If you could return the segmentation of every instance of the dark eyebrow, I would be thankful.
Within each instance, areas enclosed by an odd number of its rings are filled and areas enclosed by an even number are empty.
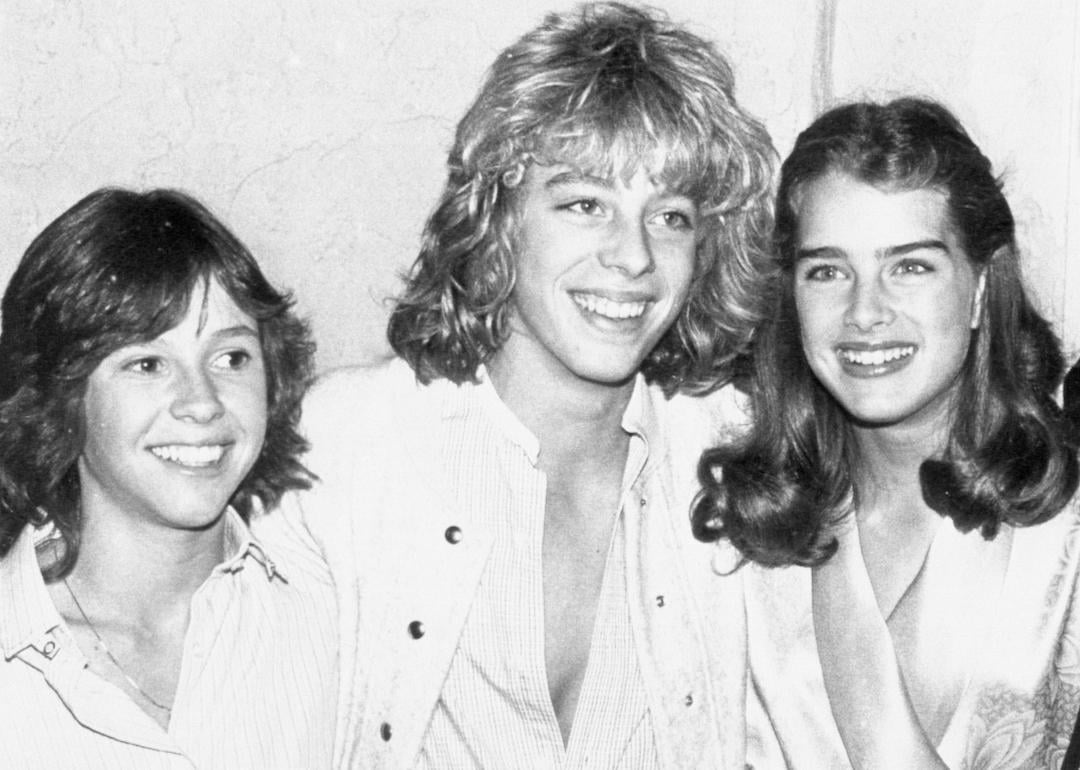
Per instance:
[[[881,259],[896,257],[922,250],[938,250],[947,254],[951,253],[946,244],[938,239],[926,239],[887,247],[877,252],[877,257]],[[805,259],[822,258],[841,258],[845,256],[843,250],[830,246],[825,246],[807,249],[797,249],[795,255],[796,261]]]
[[[951,253],[949,249],[945,243],[937,239],[927,239],[889,247],[881,251],[880,257],[886,258],[900,256],[913,252],[923,250],[938,250],[947,254]]]

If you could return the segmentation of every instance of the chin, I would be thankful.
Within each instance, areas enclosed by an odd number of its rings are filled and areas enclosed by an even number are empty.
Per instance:
[[[598,355],[590,358],[575,369],[576,374],[583,379],[603,384],[614,385],[622,385],[634,378],[643,364],[644,356],[615,355],[608,357]]]
[[[845,405],[845,410],[856,425],[864,427],[887,427],[903,423],[908,419],[913,416],[913,412],[904,410],[897,410],[896,404],[875,406],[855,405],[853,409]]]
[[[903,417],[899,417],[891,415],[882,415],[871,413],[858,413],[848,412],[851,421],[855,426],[863,428],[887,428],[898,424],[903,421]]]
[[[169,522],[176,528],[193,531],[204,531],[212,528],[219,522],[228,506],[228,499],[209,502],[204,500],[192,503],[186,506],[178,507],[175,503],[162,513],[162,519]]]
[[[584,380],[607,386],[622,386],[632,381],[637,374],[638,368],[628,368],[624,367],[599,369],[594,367],[580,370],[577,375]]]
[[[221,512],[213,516],[190,517],[180,523],[179,528],[194,532],[203,532],[212,529],[221,519],[225,509],[223,508]]]

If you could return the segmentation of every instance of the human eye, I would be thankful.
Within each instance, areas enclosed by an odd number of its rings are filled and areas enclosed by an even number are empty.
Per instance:
[[[603,211],[600,202],[594,198],[582,197],[560,205],[560,209],[583,215],[592,216],[597,216]]]
[[[839,265],[832,263],[812,263],[803,266],[800,272],[800,277],[803,281],[824,283],[838,280],[844,277],[844,273]]]
[[[215,369],[223,371],[240,371],[249,367],[255,359],[255,355],[251,350],[242,347],[226,350],[215,357],[211,364]]]
[[[929,262],[924,260],[907,258],[898,261],[894,267],[894,274],[901,276],[913,276],[926,274],[934,271],[933,267]]]
[[[687,211],[680,209],[670,209],[660,212],[657,216],[657,221],[665,227],[673,230],[688,231],[695,229],[696,223],[696,218],[692,212]]]
[[[122,368],[125,371],[141,375],[154,375],[162,373],[166,369],[164,359],[159,356],[149,355],[138,355],[125,361]]]

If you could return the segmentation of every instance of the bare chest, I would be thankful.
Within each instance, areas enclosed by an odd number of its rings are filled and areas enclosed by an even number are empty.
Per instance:
[[[619,511],[619,495],[616,489],[613,494],[600,493],[571,499],[557,492],[548,494],[542,554],[545,642],[545,662],[550,696],[566,742],[587,668],[614,531]]]

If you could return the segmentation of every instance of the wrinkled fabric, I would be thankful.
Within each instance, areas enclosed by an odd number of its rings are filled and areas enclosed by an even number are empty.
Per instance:
[[[477,503],[466,491],[484,480],[461,481],[444,453],[479,400],[495,396],[489,386],[440,380],[422,386],[405,363],[396,359],[382,366],[340,371],[324,379],[309,396],[304,413],[305,430],[314,447],[307,462],[321,480],[311,491],[288,496],[281,510],[305,537],[312,537],[330,564],[341,608],[342,676],[335,762],[337,767],[396,768],[415,767],[494,547],[494,534],[476,513]],[[688,510],[696,488],[695,469],[701,449],[717,440],[717,424],[743,419],[729,393],[717,399],[664,398],[658,389],[639,383],[636,391],[657,430],[648,430],[647,513],[626,523],[626,605],[660,765],[675,768],[742,768],[744,756],[745,634],[741,578],[718,579],[712,568],[716,547],[693,540]],[[519,443],[526,448],[536,439],[521,435]],[[500,483],[494,468],[489,483]]]
[[[941,657],[962,663],[943,666],[942,675],[960,675],[963,688],[936,749],[947,766],[956,770],[1060,767],[1080,705],[1080,583],[1080,507],[1076,501],[1050,521],[1030,528],[1004,528],[992,542],[977,533],[961,534],[946,520],[940,526],[915,589],[940,602],[925,601],[917,627],[927,630],[918,647],[932,668],[935,645]],[[756,768],[850,768],[826,697],[811,613],[811,570],[799,567],[769,569],[753,566],[745,570],[749,655],[751,678],[748,707],[748,764]],[[974,581],[957,577],[962,567],[1005,558],[1005,574]],[[949,616],[949,596],[978,608],[973,621],[942,635],[954,619]]]

